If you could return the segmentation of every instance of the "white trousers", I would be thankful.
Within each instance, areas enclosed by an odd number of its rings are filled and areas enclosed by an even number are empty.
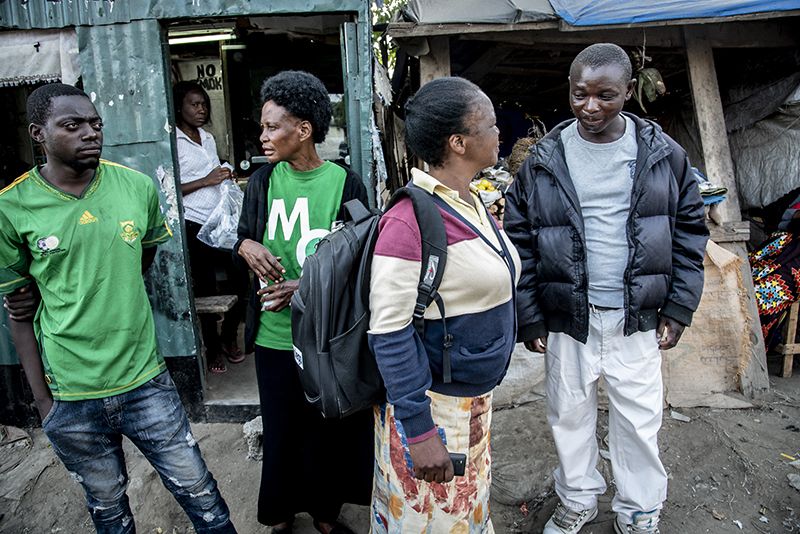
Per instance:
[[[562,333],[552,333],[548,336],[546,357],[548,421],[552,431],[559,459],[559,466],[554,473],[556,492],[564,504],[573,509],[582,510],[596,506],[598,496],[606,492],[606,484],[597,467],[599,453],[596,435],[598,380],[602,376],[606,379],[609,399],[609,445],[613,475],[617,490],[611,507],[627,524],[634,513],[660,509],[666,497],[667,476],[659,457],[657,435],[662,419],[663,391],[660,354],[655,331],[639,332],[629,336],[623,336],[624,310],[599,310],[592,308],[590,312],[588,341],[585,345]]]

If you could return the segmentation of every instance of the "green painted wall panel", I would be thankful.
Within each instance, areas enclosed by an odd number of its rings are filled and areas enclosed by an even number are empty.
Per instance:
[[[196,354],[198,344],[193,324],[189,294],[190,290],[185,261],[180,202],[176,187],[169,118],[171,88],[167,84],[164,67],[161,27],[156,20],[143,20],[124,24],[78,27],[79,54],[85,91],[94,97],[95,104],[105,123],[104,157],[148,174],[158,183],[162,198],[162,207],[174,232],[174,239],[159,248],[156,259],[146,278],[148,290],[153,307],[160,348],[165,356],[184,356]]]

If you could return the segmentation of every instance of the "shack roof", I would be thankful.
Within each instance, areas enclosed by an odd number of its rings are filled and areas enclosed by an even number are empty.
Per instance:
[[[800,10],[800,0],[665,0],[655,3],[632,0],[464,0],[457,2],[442,2],[438,0],[409,0],[404,12],[405,21],[421,25],[438,24],[515,24],[550,21],[559,22],[573,26],[633,25],[657,21],[711,19],[759,14],[780,16],[787,11]]]

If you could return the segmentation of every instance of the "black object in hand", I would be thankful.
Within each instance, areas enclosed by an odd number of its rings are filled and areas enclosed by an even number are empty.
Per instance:
[[[450,452],[449,456],[453,465],[454,471],[454,476],[464,476],[465,472],[466,462],[466,455],[462,453],[454,453]]]

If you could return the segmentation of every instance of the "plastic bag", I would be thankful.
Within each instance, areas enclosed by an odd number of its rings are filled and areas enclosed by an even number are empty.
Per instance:
[[[201,228],[197,236],[200,241],[212,247],[224,249],[232,249],[237,240],[237,230],[243,202],[244,194],[236,183],[231,180],[225,180],[220,184],[221,197],[219,202]]]

